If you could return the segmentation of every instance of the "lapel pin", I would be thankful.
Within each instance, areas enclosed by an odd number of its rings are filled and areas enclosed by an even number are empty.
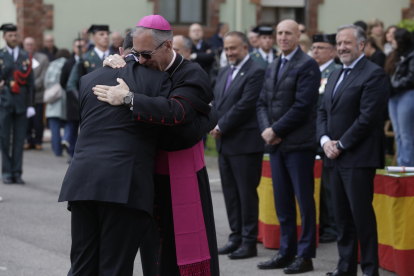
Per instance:
[[[242,72],[241,71],[240,76],[243,76],[244,74],[244,72]]]

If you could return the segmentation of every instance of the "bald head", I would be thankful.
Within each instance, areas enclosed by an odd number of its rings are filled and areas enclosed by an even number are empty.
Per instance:
[[[188,59],[190,59],[191,49],[192,45],[191,40],[181,35],[178,35],[173,37],[173,48],[174,50],[185,58]]]
[[[203,29],[201,25],[197,23],[193,23],[189,28],[189,36],[193,43],[195,44],[199,42],[202,39],[203,35]]]
[[[23,46],[24,50],[30,53],[31,54],[33,54],[35,50],[36,46],[35,41],[33,37],[26,37],[23,41]]]
[[[289,54],[295,50],[298,46],[299,39],[301,33],[299,29],[298,23],[293,20],[287,19],[289,20],[284,20],[280,22],[277,26],[276,31],[277,29],[277,43],[282,52],[285,56]]]

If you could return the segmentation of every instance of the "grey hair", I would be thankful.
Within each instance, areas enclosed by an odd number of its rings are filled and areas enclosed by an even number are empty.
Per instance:
[[[132,28],[131,34],[133,38],[137,37],[147,30],[151,30],[151,34],[154,40],[154,46],[158,46],[162,43],[167,40],[169,40],[173,43],[173,32],[170,30],[167,31],[163,30],[152,29],[140,26],[136,26],[133,30]]]
[[[188,51],[186,50],[191,49],[193,44],[190,39],[184,36],[183,35],[184,45],[184,51]]]
[[[343,30],[346,29],[354,29],[354,33],[355,37],[357,40],[357,44],[361,43],[359,42],[364,42],[364,48],[365,46],[366,38],[366,34],[364,30],[360,27],[352,24],[346,24],[348,25],[343,25],[338,28],[337,30],[337,34],[336,38],[337,40],[338,33]]]
[[[230,31],[232,32],[228,32],[224,35],[223,40],[224,41],[226,37],[231,36],[235,36],[239,37],[242,42],[243,45],[249,45],[249,42],[247,36],[243,33],[236,31]]]

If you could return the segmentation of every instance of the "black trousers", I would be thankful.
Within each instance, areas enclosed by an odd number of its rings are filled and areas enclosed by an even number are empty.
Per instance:
[[[374,168],[343,168],[336,165],[330,169],[330,182],[332,190],[332,196],[334,211],[338,232],[338,243],[339,259],[337,268],[341,271],[353,274],[357,274],[358,254],[358,240],[359,238],[361,253],[361,266],[363,273],[372,276],[378,276],[379,261],[378,258],[378,242],[376,218],[372,204],[374,191],[373,185],[376,169]]]
[[[129,208],[117,203],[90,201],[71,201],[72,223],[71,227],[72,237],[72,244],[70,256],[72,266],[67,276],[124,276],[133,275],[134,260],[143,238],[150,229],[151,223],[151,216],[145,211]]]
[[[231,233],[229,239],[232,242],[249,245],[253,245],[257,243],[258,229],[258,199],[257,188],[260,182],[261,176],[263,153],[256,153],[237,155],[228,155],[219,153],[219,164],[222,186]]]
[[[36,114],[32,117],[28,119],[27,130],[27,143],[34,147],[36,145],[41,145],[42,143],[43,134],[44,130],[43,118],[44,112],[44,104],[42,103],[36,103],[35,108]],[[34,131],[34,137],[33,134],[33,129]]]

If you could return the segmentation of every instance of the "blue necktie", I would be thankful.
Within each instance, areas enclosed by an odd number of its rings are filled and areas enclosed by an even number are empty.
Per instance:
[[[342,80],[334,91],[333,96],[332,94],[332,99],[334,99],[336,93],[339,89],[345,80],[347,76],[352,69],[350,68],[346,68],[343,70],[344,76]]]
[[[283,69],[288,60],[285,58],[283,58],[279,69],[277,79],[279,80],[280,77]]]

